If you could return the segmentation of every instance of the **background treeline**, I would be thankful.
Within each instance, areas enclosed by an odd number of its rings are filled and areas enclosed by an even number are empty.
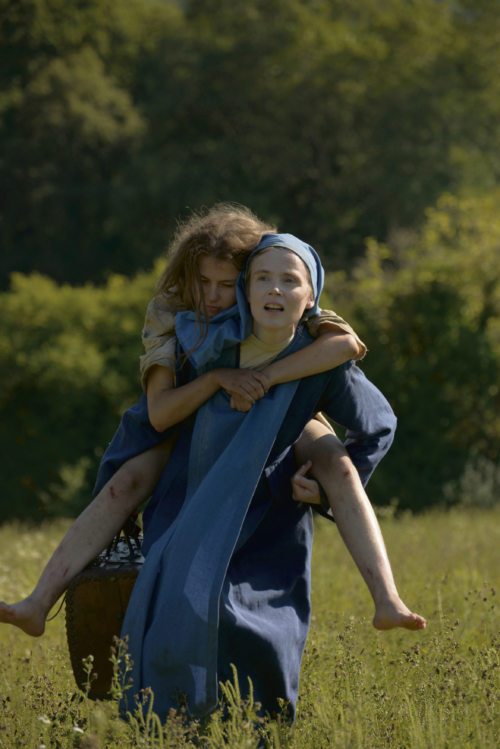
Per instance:
[[[498,493],[500,323],[499,319],[500,17],[496,0],[387,0],[276,0],[185,0],[0,0],[0,286],[0,449],[3,461],[0,518],[69,514],[87,502],[98,457],[116,425],[119,412],[138,396],[139,330],[158,270],[150,271],[178,217],[194,208],[221,200],[239,201],[317,246],[331,271],[325,301],[354,322],[372,351],[363,366],[389,396],[401,420],[396,445],[370,485],[374,501],[418,509],[429,504],[471,498],[487,503]]]
[[[500,19],[497,0],[220,0],[0,0],[0,140],[1,146],[0,275],[5,287],[10,270],[43,272],[62,282],[102,281],[107,272],[129,273],[151,266],[176,218],[190,208],[228,198],[242,203],[319,246],[332,267],[344,266],[361,253],[366,236],[384,239],[400,227],[419,227],[425,210],[443,191],[490,189],[500,178]]]
[[[442,198],[419,233],[391,245],[370,241],[366,255],[351,277],[340,271],[329,276],[323,305],[339,308],[353,322],[372,350],[363,363],[364,370],[379,384],[392,402],[400,420],[396,443],[370,484],[370,494],[377,503],[396,503],[403,508],[420,509],[437,502],[472,502],[488,506],[500,493],[500,472],[497,462],[500,439],[499,378],[500,352],[500,236],[499,191],[483,198]],[[39,274],[13,276],[11,290],[0,295],[0,309],[3,331],[0,341],[0,449],[3,459],[0,517],[43,517],[74,512],[88,501],[99,456],[115,428],[121,411],[138,397],[139,334],[145,307],[153,289],[158,270],[131,278],[112,276],[104,287],[59,285]]]

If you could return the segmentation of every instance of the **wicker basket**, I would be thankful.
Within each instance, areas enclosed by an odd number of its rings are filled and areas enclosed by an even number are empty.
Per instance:
[[[86,691],[92,699],[105,699],[109,697],[113,671],[110,655],[114,637],[119,636],[128,601],[136,579],[144,560],[141,553],[140,537],[137,531],[132,536],[127,533],[116,538],[111,546],[95,560],[72,581],[66,593],[66,631],[71,662],[76,682],[79,688]],[[83,662],[89,655],[93,655],[92,676],[90,683]]]

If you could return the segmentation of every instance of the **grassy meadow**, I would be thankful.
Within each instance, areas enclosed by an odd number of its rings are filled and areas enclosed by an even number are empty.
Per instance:
[[[500,510],[454,510],[447,513],[432,512],[418,517],[384,518],[382,525],[400,591],[408,605],[428,617],[429,628],[421,634],[397,630],[387,633],[375,632],[370,623],[372,608],[370,598],[334,527],[321,519],[317,525],[313,578],[313,621],[304,659],[298,717],[293,728],[279,722],[260,725],[251,704],[241,704],[236,689],[228,689],[229,719],[222,721],[217,713],[202,727],[175,716],[163,729],[154,716],[127,724],[117,717],[116,702],[92,702],[74,686],[66,645],[63,612],[48,625],[47,633],[37,641],[10,627],[0,626],[0,749],[46,749],[76,747],[83,749],[126,749],[134,747],[194,747],[248,749],[259,746],[292,749],[354,748],[459,749],[465,747],[496,748],[500,743],[500,731],[495,705],[498,696],[499,624],[497,601],[500,569]],[[0,599],[15,600],[29,592],[41,567],[67,526],[61,522],[35,529],[12,525],[0,528]]]

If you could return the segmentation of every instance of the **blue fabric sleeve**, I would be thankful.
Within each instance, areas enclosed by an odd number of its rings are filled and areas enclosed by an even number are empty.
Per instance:
[[[397,420],[392,408],[385,397],[367,378],[359,367],[351,361],[336,369],[335,386],[326,389],[325,394],[319,405],[319,409],[324,412],[337,423],[346,429],[345,446],[365,485],[380,461],[389,449],[393,441]]]

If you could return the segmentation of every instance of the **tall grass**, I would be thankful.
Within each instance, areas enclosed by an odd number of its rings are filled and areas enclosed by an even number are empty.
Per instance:
[[[368,748],[449,749],[471,747],[492,748],[500,745],[500,734],[496,704],[498,693],[498,643],[499,621],[496,600],[499,588],[500,554],[499,509],[479,511],[456,509],[446,514],[433,512],[423,516],[384,520],[382,524],[400,592],[410,606],[428,617],[429,625],[426,632],[414,633],[398,630],[382,634],[371,627],[371,601],[333,526],[321,520],[316,529],[313,577],[313,621],[304,659],[298,717],[292,728],[283,721],[261,722],[251,702],[243,703],[235,685],[226,686],[227,717],[216,713],[205,726],[188,722],[183,715],[172,716],[164,727],[151,715],[147,724],[137,718],[128,724],[118,718],[115,702],[94,703],[75,688],[66,647],[63,615],[51,622],[45,636],[36,641],[9,627],[0,627],[0,748],[21,749],[80,747],[86,749],[128,749],[134,747],[193,747],[249,749],[265,744],[276,749]],[[65,528],[61,523],[34,530],[17,525],[0,528],[0,598],[11,600],[28,593],[42,565]]]

